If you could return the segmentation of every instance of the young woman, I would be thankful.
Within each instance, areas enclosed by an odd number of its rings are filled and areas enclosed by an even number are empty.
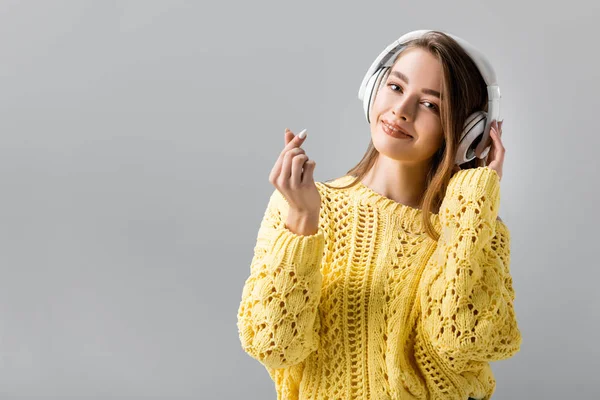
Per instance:
[[[363,159],[343,176],[325,183],[313,181],[315,164],[300,146],[307,137],[285,130],[285,146],[268,177],[274,188],[259,230],[249,278],[245,282],[238,312],[238,328],[243,349],[265,366],[275,384],[278,399],[491,399],[496,384],[489,362],[509,358],[520,350],[521,338],[513,306],[515,296],[510,273],[510,236],[507,227],[498,217],[500,186],[505,150],[501,140],[501,125],[494,121],[482,121],[490,131],[491,142],[479,142],[476,156],[458,166],[468,119],[475,112],[488,110],[488,93],[481,71],[454,36],[437,31],[418,31],[413,40],[406,40],[377,84],[365,109],[370,125],[371,142]]]

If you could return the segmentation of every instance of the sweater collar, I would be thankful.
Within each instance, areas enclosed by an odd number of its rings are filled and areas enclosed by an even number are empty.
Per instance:
[[[423,211],[419,209],[397,202],[375,191],[363,183],[359,180],[357,184],[348,189],[346,189],[351,197],[357,200],[362,204],[367,204],[376,208],[380,213],[387,214],[398,217],[406,222],[406,227],[413,231],[423,231],[422,217]],[[344,175],[334,181],[335,186],[344,186],[353,181],[355,177],[351,175]],[[430,213],[432,222],[435,227],[439,227],[439,214]]]

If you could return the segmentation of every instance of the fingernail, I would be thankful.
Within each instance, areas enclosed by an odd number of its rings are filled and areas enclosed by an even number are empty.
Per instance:
[[[300,139],[304,139],[306,136],[307,129],[305,129],[301,131],[298,135],[298,136]]]

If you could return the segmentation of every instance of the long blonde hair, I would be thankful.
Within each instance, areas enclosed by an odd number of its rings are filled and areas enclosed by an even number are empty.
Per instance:
[[[486,83],[476,65],[469,56],[455,40],[440,31],[431,31],[422,37],[408,42],[406,48],[419,48],[427,50],[439,60],[442,66],[443,73],[440,106],[440,117],[444,135],[443,144],[432,158],[425,191],[421,199],[420,206],[423,218],[423,225],[427,234],[436,242],[439,238],[440,233],[435,230],[431,221],[430,212],[437,214],[453,172],[458,144],[465,120],[472,113],[478,110],[488,111],[487,107],[488,101]],[[331,186],[324,182],[327,187],[334,189],[345,189],[357,185],[373,166],[379,154],[371,139],[367,149],[360,162],[346,173],[356,178],[346,186]],[[485,160],[476,158],[462,165],[461,169],[474,168],[485,165]],[[395,64],[402,55],[402,51],[393,63]]]

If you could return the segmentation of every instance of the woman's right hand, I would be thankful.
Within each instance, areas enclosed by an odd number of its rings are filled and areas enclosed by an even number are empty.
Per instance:
[[[285,146],[278,158],[269,176],[269,181],[280,191],[287,201],[290,207],[288,221],[298,226],[297,230],[307,234],[315,233],[318,223],[321,204],[320,194],[315,184],[313,174],[316,165],[315,161],[309,159],[301,145],[306,139],[306,135],[303,139],[286,129],[285,134]]]

